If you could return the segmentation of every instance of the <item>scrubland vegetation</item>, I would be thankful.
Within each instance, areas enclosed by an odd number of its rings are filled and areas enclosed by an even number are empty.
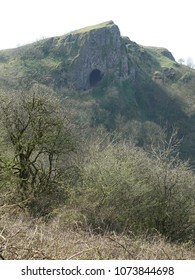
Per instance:
[[[137,146],[135,140],[136,133],[131,132],[126,139],[117,131],[107,132],[103,127],[93,128],[84,123],[76,124],[72,121],[71,108],[67,109],[60,102],[66,103],[66,99],[61,101],[51,92],[36,86],[27,93],[1,95],[0,110],[1,115],[0,186],[0,257],[7,259],[195,259],[195,177],[192,164],[181,160],[179,152],[180,142],[174,129],[170,134],[163,130],[159,131],[158,137],[151,138],[149,144],[142,147]]]

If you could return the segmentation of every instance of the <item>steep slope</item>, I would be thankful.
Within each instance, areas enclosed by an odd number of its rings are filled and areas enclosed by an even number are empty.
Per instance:
[[[102,125],[109,130],[118,130],[125,137],[133,137],[138,145],[150,144],[153,138],[157,138],[161,127],[166,126],[169,132],[174,127],[178,128],[179,137],[183,138],[182,151],[182,156],[186,158],[195,158],[195,71],[176,62],[172,54],[166,48],[144,47],[133,42],[127,37],[121,37],[118,27],[112,20],[104,23],[74,31],[59,37],[48,38],[16,49],[0,51],[0,90],[6,92],[21,90],[28,90],[36,83],[43,85],[67,97],[64,106],[73,112],[75,121],[88,123],[89,126],[95,127]]]

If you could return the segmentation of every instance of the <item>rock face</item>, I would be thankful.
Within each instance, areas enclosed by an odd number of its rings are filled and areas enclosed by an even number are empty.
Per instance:
[[[83,90],[91,88],[95,85],[101,80],[104,75],[111,75],[115,81],[123,81],[131,78],[133,70],[129,69],[127,52],[126,48],[125,43],[121,37],[120,32],[118,26],[113,23],[113,21],[110,21],[99,25],[86,28],[67,34],[64,38],[69,47],[69,57],[71,57],[71,77],[70,77],[72,85],[77,89],[81,89]]]

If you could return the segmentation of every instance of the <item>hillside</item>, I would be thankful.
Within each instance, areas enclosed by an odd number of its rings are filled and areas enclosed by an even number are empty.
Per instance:
[[[119,29],[113,22],[109,21],[98,25],[81,29],[62,36],[45,39],[14,49],[0,51],[0,88],[5,92],[27,90],[35,83],[44,85],[63,96],[70,96],[68,101],[75,110],[77,119],[84,119],[92,126],[104,125],[109,131],[117,128],[121,131],[125,131],[124,135],[131,135],[137,123],[137,133],[133,136],[139,145],[143,145],[143,139],[146,139],[141,127],[146,123],[151,129],[168,126],[168,130],[172,127],[179,129],[178,137],[183,139],[181,151],[184,158],[195,158],[195,133],[194,128],[195,116],[195,95],[194,91],[195,77],[195,71],[184,65],[177,63],[171,53],[166,48],[145,47],[133,42],[127,37],[121,37]]]

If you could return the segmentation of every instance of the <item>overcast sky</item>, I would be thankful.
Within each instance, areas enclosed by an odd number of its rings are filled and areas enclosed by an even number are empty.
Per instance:
[[[195,63],[195,37],[194,33],[195,21],[195,0],[96,0],[98,1],[90,0],[0,0],[0,8],[1,12],[0,21],[0,49],[11,48],[38,40],[44,37],[48,37],[62,35],[68,32],[76,29],[110,20],[112,20],[118,25],[122,35],[127,36],[133,41],[141,45],[165,47],[169,49],[177,60],[180,58],[186,59],[190,56]]]

